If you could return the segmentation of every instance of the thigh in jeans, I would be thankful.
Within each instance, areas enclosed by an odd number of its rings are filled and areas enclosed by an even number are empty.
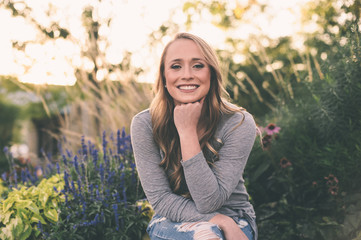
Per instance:
[[[251,226],[248,221],[244,218],[237,218],[235,219],[234,219],[238,225],[244,233],[248,238],[250,240],[254,240],[254,234]]]
[[[149,224],[147,230],[151,240],[158,240],[162,239],[175,240],[188,240],[192,239],[197,240],[221,239],[225,239],[224,238],[223,234],[216,224],[211,223],[207,222],[184,222],[180,223],[171,221],[164,217],[158,216],[160,215],[155,215]]]

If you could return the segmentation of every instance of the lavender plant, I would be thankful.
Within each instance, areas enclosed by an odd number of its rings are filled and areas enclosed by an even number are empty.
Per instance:
[[[141,239],[148,222],[148,218],[144,212],[145,210],[140,208],[136,201],[144,198],[144,194],[137,177],[130,140],[123,127],[122,131],[118,130],[115,137],[112,133],[107,137],[106,132],[103,132],[101,151],[90,141],[86,142],[84,136],[81,140],[81,146],[75,155],[70,149],[62,149],[60,161],[56,165],[57,173],[63,174],[64,182],[64,189],[62,190],[65,200],[64,204],[60,208],[60,220],[52,227],[50,232],[41,232],[44,239],[62,239],[70,237],[74,239]]]
[[[6,148],[5,151],[8,156],[11,167],[9,172],[2,174],[2,179],[10,192],[20,188],[24,189],[37,186],[42,178],[57,176],[62,187],[47,186],[56,198],[52,200],[57,202],[56,208],[50,208],[56,216],[52,221],[40,220],[36,222],[29,220],[27,236],[32,236],[36,239],[63,239],[67,238],[76,239],[142,239],[152,211],[144,201],[145,195],[138,180],[131,146],[130,137],[123,128],[122,132],[118,130],[116,134],[111,133],[108,137],[105,131],[102,136],[101,147],[96,147],[91,141],[85,142],[85,136],[81,138],[80,148],[74,153],[65,139],[59,146],[60,155],[56,157],[43,153],[44,158],[50,163],[29,170],[27,166],[19,168]],[[39,204],[39,214],[47,214],[49,209],[42,209]],[[8,200],[6,195],[3,202]],[[11,228],[4,224],[2,227]],[[41,199],[48,203],[47,199]],[[34,234],[30,233],[33,229]]]

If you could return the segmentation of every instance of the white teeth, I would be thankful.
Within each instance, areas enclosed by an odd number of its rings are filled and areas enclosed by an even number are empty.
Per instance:
[[[179,89],[184,90],[193,90],[197,88],[197,86],[193,85],[186,85],[182,86],[179,86]]]

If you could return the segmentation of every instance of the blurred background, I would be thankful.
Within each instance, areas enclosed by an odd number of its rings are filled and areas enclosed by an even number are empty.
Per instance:
[[[160,55],[165,45],[177,32],[186,31],[200,36],[212,45],[218,54],[230,99],[253,114],[263,132],[251,155],[245,174],[250,194],[257,213],[261,239],[361,239],[361,115],[360,12],[361,4],[359,0],[231,0],[227,1],[103,0],[68,1],[30,0],[24,1],[2,0],[0,4],[0,111],[0,174],[9,171],[9,153],[19,164],[36,166],[49,159],[48,155],[57,155],[59,143],[65,141],[79,147],[81,137],[100,144],[103,132],[125,128],[128,132],[131,119],[138,112],[148,107],[153,96],[152,85],[156,77]]]

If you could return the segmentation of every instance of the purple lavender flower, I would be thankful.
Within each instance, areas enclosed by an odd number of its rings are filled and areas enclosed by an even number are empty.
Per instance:
[[[46,172],[48,168],[49,171],[48,172],[50,175],[53,170],[53,166],[50,162],[48,165],[47,163],[47,169],[44,171]]]
[[[77,173],[80,175],[79,168],[78,159],[77,155],[75,155],[73,161],[74,159],[73,164]]]
[[[57,174],[60,174],[60,167],[58,161],[56,164]]]
[[[72,191],[76,197],[77,194],[77,191],[76,190],[74,181],[72,179],[71,183],[71,187]]]
[[[98,155],[98,150],[94,149],[94,151],[92,153],[93,161],[94,169],[96,170],[97,169]]]
[[[104,170],[102,162],[99,167],[99,171],[101,179],[101,182],[104,182]]]
[[[123,197],[124,207],[127,208],[127,201],[126,190],[124,187],[122,193]]]
[[[62,157],[64,165],[67,166],[67,159],[65,155],[63,153]]]
[[[65,189],[68,190],[70,189],[69,180],[69,175],[64,169],[64,175]]]
[[[116,199],[117,203],[121,203],[121,201],[120,197],[119,192],[115,192],[113,195],[114,198]]]
[[[81,192],[82,186],[82,184],[80,178],[78,178],[77,181],[78,187],[78,191]]]
[[[27,167],[25,171],[26,171],[27,180],[28,178],[34,186],[35,183],[37,181],[35,180],[36,174],[34,178]]]
[[[85,140],[83,135],[81,138],[82,151],[82,155],[87,156],[87,152],[88,154],[87,150],[87,146],[85,144]]]
[[[109,137],[109,138],[113,143],[114,141],[114,135],[112,131]]]
[[[3,174],[1,174],[2,179],[5,183],[7,180],[7,174],[5,171]]]
[[[105,212],[101,211],[100,221],[104,223],[105,223],[105,218],[104,213]]]
[[[72,158],[72,152],[67,149],[66,150],[66,151],[68,158]]]
[[[98,185],[95,186],[96,190],[96,198],[99,202],[100,201],[102,200],[99,192],[99,189]]]
[[[18,184],[17,180],[17,176],[18,178],[17,173],[15,170],[13,175],[14,177],[15,188],[17,188],[17,182]]]
[[[22,169],[21,172],[21,178],[23,185],[26,181],[27,183],[27,178],[26,173],[24,169]]]
[[[52,153],[50,152],[48,152],[47,155],[48,160],[51,161],[52,161]]]
[[[9,151],[9,149],[6,145],[3,149],[3,151],[6,155]]]
[[[104,160],[107,158],[107,143],[108,143],[106,139],[106,133],[104,130],[103,135],[102,141]]]
[[[120,131],[118,128],[117,135],[117,154],[121,154],[121,150],[122,140],[120,136]]]
[[[43,233],[43,229],[42,225],[40,221],[39,220],[37,224],[38,230],[42,233]]]
[[[85,178],[86,172],[85,166],[84,163],[81,163],[82,174],[82,178]]]
[[[116,230],[119,231],[119,222],[118,213],[117,209],[118,211],[118,206],[117,204],[113,204],[112,207],[114,211],[114,214],[116,226]]]
[[[59,153],[63,154],[63,148],[61,142],[59,141],[57,145],[59,152]]]

